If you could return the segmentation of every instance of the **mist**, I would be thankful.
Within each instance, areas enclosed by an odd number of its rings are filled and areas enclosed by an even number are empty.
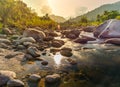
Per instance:
[[[27,3],[28,7],[30,7],[36,11],[34,12],[37,12],[39,16],[42,16],[46,14],[52,14],[52,10],[50,6],[49,5],[47,0],[23,0],[23,2]]]
[[[88,8],[86,7],[79,7],[77,8],[76,8],[75,12],[75,16],[77,16],[85,14],[88,10]]]

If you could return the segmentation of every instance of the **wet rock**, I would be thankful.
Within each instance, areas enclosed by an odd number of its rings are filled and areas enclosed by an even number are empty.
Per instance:
[[[60,77],[61,78],[59,74],[55,74],[51,75],[47,75],[45,78],[45,81],[48,83],[54,83],[60,81]]]
[[[11,44],[11,41],[7,39],[0,38],[0,43]]]
[[[26,46],[31,46],[33,44],[30,42],[24,42],[23,45]]]
[[[62,48],[60,52],[61,54],[62,55],[67,57],[71,57],[73,54],[72,53],[72,49],[70,48]]]
[[[15,40],[21,37],[18,35],[13,35],[12,34],[11,39]]]
[[[7,82],[7,87],[24,87],[24,83],[22,81],[15,79],[17,80],[14,79],[12,79]]]
[[[55,38],[51,36],[43,38],[43,41],[51,41]]]
[[[31,54],[33,57],[39,57],[40,55],[40,54],[39,50],[35,47],[30,47],[27,49],[27,53]]]
[[[30,28],[28,29],[26,29],[23,34],[24,37],[33,37],[36,41],[43,40],[44,37],[46,37],[45,33],[36,29]]]
[[[81,31],[77,29],[73,30],[72,30],[69,32],[75,35],[77,36],[75,37],[78,37]]]
[[[46,66],[47,64],[48,66],[48,62],[46,61],[42,61],[41,64]]]
[[[74,42],[84,44],[88,42],[89,41],[95,41],[96,39],[95,38],[86,36],[82,36],[81,38],[78,38],[74,40]]]
[[[3,27],[2,32],[8,35],[12,34],[12,31],[8,28],[4,28]]]
[[[83,27],[83,31],[88,32],[92,32],[97,28],[94,26],[88,26],[84,28]]]
[[[2,70],[0,70],[0,75],[7,76],[9,78],[16,78],[16,73],[12,71]]]
[[[76,39],[78,37],[74,34],[69,34],[65,36],[68,38],[71,39]]]
[[[34,38],[32,37],[24,37],[20,39],[19,42],[21,43],[28,42],[35,43],[36,42]]]
[[[7,38],[7,35],[5,34],[0,34],[0,38]]]
[[[88,41],[95,41],[96,39],[97,38],[87,36],[83,36],[83,34],[81,37],[86,39]]]
[[[120,38],[120,30],[119,32],[120,28],[119,26],[120,24],[120,20],[115,19],[111,19],[106,21],[105,22],[97,27],[93,34],[94,34],[95,37],[104,39],[111,38]],[[108,25],[109,25],[109,26],[108,27]]]
[[[29,78],[30,81],[32,82],[36,82],[40,81],[41,78],[42,77],[36,74],[32,74]]]
[[[71,39],[75,39],[75,38],[79,37],[80,31],[81,30],[74,29],[76,30],[72,30],[66,33],[66,37]]]
[[[71,52],[73,50],[70,48],[64,47],[60,50],[66,50]]]
[[[48,36],[55,37],[59,36],[58,35],[58,34],[54,32],[50,32],[49,31]]]
[[[10,46],[4,43],[0,43],[0,48],[4,48],[5,49],[10,48]]]
[[[72,65],[76,65],[77,63],[77,61],[69,58],[69,59],[66,60]]]
[[[115,44],[116,45],[120,45],[120,38],[113,38],[105,40],[105,43]]]
[[[0,75],[0,87],[4,87],[2,86],[6,85],[10,78],[6,76],[2,75]]]
[[[50,53],[55,53],[60,51],[60,49],[54,48],[52,49],[50,49]]]
[[[87,42],[86,38],[78,38],[74,40],[74,42],[83,44],[87,43]]]
[[[58,48],[64,45],[64,41],[60,40],[56,40],[52,41],[52,44],[50,44],[54,47]]]
[[[45,52],[43,52],[42,55],[44,56],[48,53]]]
[[[24,57],[26,60],[34,60],[34,57],[33,56],[29,54],[25,54]]]
[[[8,59],[9,59],[14,57],[19,54],[15,53],[11,53],[13,54],[8,54],[4,57]]]
[[[18,45],[17,48],[19,50],[23,50],[27,48],[23,45]]]

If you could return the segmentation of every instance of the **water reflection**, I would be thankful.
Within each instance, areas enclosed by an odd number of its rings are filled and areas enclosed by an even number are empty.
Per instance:
[[[55,57],[54,55],[54,60],[57,65],[60,65],[61,63],[61,61],[63,57],[60,53],[56,53]]]

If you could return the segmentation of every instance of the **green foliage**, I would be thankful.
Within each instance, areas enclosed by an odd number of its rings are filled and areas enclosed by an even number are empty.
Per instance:
[[[105,11],[111,11],[118,10],[116,11],[120,12],[120,1],[117,2],[112,4],[106,4],[99,7],[93,10],[88,12],[89,13],[87,13],[82,16],[86,16],[89,20],[93,21],[98,20],[96,18],[98,14],[102,15],[104,12]],[[70,21],[76,21],[76,22],[80,20],[81,18],[81,16],[79,16]]]
[[[120,16],[117,16],[116,19],[120,20]]]
[[[88,23],[88,21],[87,17],[83,16],[82,18],[81,16],[80,22],[83,23]]]
[[[117,11],[103,11],[105,12],[101,15],[97,15],[97,21],[101,22],[102,20],[102,22],[106,20],[113,19],[115,19],[118,15],[119,17],[120,13]]]
[[[27,5],[20,0],[0,0],[0,9],[1,7],[0,14],[1,21],[3,24],[3,26],[7,26],[20,28],[33,27],[39,26],[43,28],[49,28],[49,26],[55,26],[56,24],[55,22],[51,20],[48,16],[48,14],[44,15],[46,16],[41,17],[37,16],[37,15],[32,9],[27,7]]]

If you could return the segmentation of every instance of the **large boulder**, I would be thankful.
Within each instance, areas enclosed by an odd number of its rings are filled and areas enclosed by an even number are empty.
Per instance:
[[[113,38],[105,40],[105,43],[115,44],[116,45],[120,45],[120,38]]]
[[[95,31],[94,32],[94,36],[98,38],[104,38],[102,39],[111,38],[120,38],[120,20],[112,19],[105,21],[104,23],[97,27]]]
[[[26,29],[23,34],[24,37],[33,37],[36,41],[43,40],[44,37],[46,37],[45,33],[41,31],[31,28],[27,29]]]

